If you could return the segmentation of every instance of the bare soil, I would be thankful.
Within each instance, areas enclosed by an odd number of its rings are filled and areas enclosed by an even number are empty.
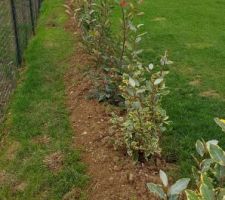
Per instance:
[[[147,182],[158,182],[158,169],[155,165],[137,164],[135,165],[129,157],[123,152],[114,150],[112,143],[113,138],[111,137],[110,128],[111,107],[95,100],[91,100],[87,98],[89,92],[92,87],[92,82],[89,76],[84,73],[91,64],[89,57],[83,52],[79,50],[74,56],[71,68],[66,77],[67,92],[68,98],[68,103],[71,113],[70,117],[72,122],[75,134],[74,137],[74,148],[78,148],[82,150],[82,161],[88,165],[88,174],[91,178],[91,182],[87,190],[88,199],[95,200],[130,200],[134,199],[143,200],[147,200],[154,199],[152,195],[147,191],[146,184]]]

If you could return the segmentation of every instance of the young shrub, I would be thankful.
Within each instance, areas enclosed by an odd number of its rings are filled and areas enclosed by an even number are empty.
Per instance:
[[[188,200],[225,200],[225,153],[222,148],[218,144],[218,140],[212,140],[207,142],[199,140],[196,143],[196,150],[198,154],[198,157],[194,157],[195,163],[196,161],[196,166],[193,166],[193,174],[195,178],[196,186],[195,190],[189,189],[185,190],[186,198]],[[171,189],[173,186],[169,189],[167,185],[168,185],[168,179],[164,172],[160,171],[160,177],[164,186],[151,183],[147,184],[149,191],[154,193],[161,199],[166,200],[175,199],[179,199],[180,195],[172,197],[171,194]],[[187,186],[188,182],[186,178],[186,182],[182,182],[178,181],[174,184],[179,188],[177,191],[182,192]],[[225,124],[225,120],[216,118],[215,121],[220,127],[224,128]]]
[[[206,142],[198,140],[196,143],[196,149],[198,153],[200,158],[195,158],[196,164],[197,162],[197,167],[194,167],[194,171],[196,182],[197,189],[195,190],[187,190],[186,192],[187,198],[188,200],[197,199],[223,200],[225,197],[225,152],[218,146],[218,142],[217,140],[213,140]]]
[[[188,178],[184,178],[180,179],[170,186],[168,181],[168,177],[164,171],[160,170],[160,179],[162,183],[163,184],[159,184],[149,183],[147,185],[148,189],[153,193],[159,198],[163,200],[178,200],[180,197],[182,193],[187,187],[190,181],[190,179]]]
[[[112,46],[110,50],[108,50],[110,56],[104,56],[109,58],[104,66],[105,74],[104,83],[104,87],[100,93],[100,100],[106,100],[111,103],[118,105],[123,105],[124,101],[119,89],[119,85],[120,85],[123,77],[123,73],[127,72],[127,66],[132,64],[136,64],[139,59],[138,58],[139,54],[143,51],[140,49],[138,49],[139,44],[142,40],[142,36],[146,34],[141,32],[142,24],[134,25],[134,19],[142,14],[138,11],[138,7],[140,3],[138,1],[134,0],[125,1],[121,0],[119,4],[121,11],[122,15],[121,20],[121,27],[115,36],[110,38],[112,39],[107,42],[108,46]]]
[[[142,32],[141,29],[144,24],[135,24],[135,20],[144,15],[144,13],[139,11],[140,3],[141,5],[142,1],[132,0],[121,0],[120,2],[121,16],[121,30],[118,35],[117,37],[120,42],[119,47],[120,45],[120,51],[118,56],[119,60],[118,66],[123,70],[123,66],[125,69],[127,65],[136,63],[140,60],[139,55],[144,51],[141,49],[139,49],[139,45],[142,40],[143,36],[147,33],[146,32]]]
[[[101,101],[107,101],[113,104],[123,104],[123,99],[118,88],[122,80],[123,73],[126,71],[128,65],[136,63],[138,61],[138,57],[142,50],[138,49],[138,45],[142,40],[142,36],[146,34],[140,31],[143,24],[135,25],[134,20],[143,13],[139,12],[138,8],[141,1],[133,0],[120,0],[120,2],[113,0],[83,0],[85,1],[76,0],[76,9],[74,10],[75,16],[78,20],[84,45],[89,52],[96,60],[96,66],[101,69],[99,76],[96,80],[96,91],[93,91],[93,96]],[[112,35],[111,24],[111,15],[114,7],[118,6],[119,5],[122,13],[121,22],[121,27],[116,36]]]
[[[118,43],[116,38],[112,35],[111,24],[111,15],[114,8],[117,4],[115,0],[97,0],[93,1],[85,1],[80,4],[79,9],[75,9],[75,15],[79,20],[79,26],[81,30],[84,45],[89,52],[95,60],[95,64],[98,71],[94,80],[95,88],[91,93],[91,97],[97,98],[100,101],[107,101],[112,104],[119,105],[123,100],[118,91],[118,85],[121,80],[121,73],[118,72],[118,62],[119,58],[118,54]]]
[[[92,1],[84,0],[85,1],[76,0],[74,3],[75,8],[74,11],[74,19],[78,24],[79,29],[80,27],[81,34],[83,41],[88,41],[89,36],[88,35],[90,30],[92,30],[95,25],[94,10],[93,6]]]
[[[123,137],[119,139],[123,141],[118,142],[125,144],[127,151],[128,155],[132,157],[136,161],[144,159],[149,160],[152,156],[156,156],[160,155],[161,150],[159,146],[159,141],[162,134],[166,129],[165,125],[168,124],[168,117],[165,110],[161,106],[161,101],[163,96],[168,94],[168,91],[165,85],[165,77],[168,73],[168,71],[161,70],[159,71],[153,69],[154,67],[152,63],[147,67],[139,63],[135,65],[129,65],[126,73],[123,74],[122,82],[120,86],[120,90],[122,95],[125,100],[125,106],[126,114],[121,117],[117,117],[115,121],[116,121],[118,126],[122,133]]]
[[[153,64],[146,66],[141,62],[140,54],[144,51],[138,47],[146,33],[141,30],[143,25],[143,24],[136,25],[135,21],[138,17],[143,15],[144,13],[139,11],[139,4],[143,1],[131,0],[121,0],[120,5],[122,16],[121,21],[122,26],[120,34],[118,37],[120,42],[120,54],[118,67],[114,70],[118,72],[118,75],[122,74],[119,84],[119,91],[125,102],[125,108],[126,114],[116,120],[122,135],[117,143],[126,145],[128,155],[132,157],[136,161],[146,159],[144,160],[149,160],[152,156],[156,156],[160,155],[161,150],[159,146],[159,141],[162,134],[165,130],[165,125],[168,124],[168,117],[164,109],[162,109],[161,104],[162,97],[168,93],[166,88],[164,79],[168,72],[163,70],[164,66],[171,63],[167,58],[167,51],[163,57],[162,55],[161,64],[161,68],[154,68]]]
[[[113,53],[112,45],[113,41],[111,33],[111,27],[110,16],[113,8],[114,2],[113,0],[97,0],[93,1],[89,0],[84,0],[82,3],[80,2],[77,3],[78,8],[74,10],[75,16],[78,20],[78,23],[81,30],[81,33],[84,45],[90,54],[94,55],[96,59],[96,65],[101,66],[106,63],[110,62],[111,56]]]

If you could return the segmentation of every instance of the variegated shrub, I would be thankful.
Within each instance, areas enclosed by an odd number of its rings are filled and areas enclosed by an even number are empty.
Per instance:
[[[193,166],[193,173],[195,180],[196,185],[195,189],[186,189],[188,185],[189,179],[182,179],[178,181],[173,185],[169,187],[167,175],[162,171],[160,171],[160,177],[163,184],[158,184],[148,183],[147,185],[149,190],[155,194],[161,199],[166,200],[172,200],[180,199],[180,195],[185,189],[186,199],[189,200],[225,200],[225,153],[223,149],[218,145],[218,140],[213,140],[206,142],[203,140],[198,140],[196,143],[196,150],[198,155],[194,159],[196,163],[196,166]],[[215,120],[217,124],[221,127],[224,132],[225,130],[225,120],[216,118]]]

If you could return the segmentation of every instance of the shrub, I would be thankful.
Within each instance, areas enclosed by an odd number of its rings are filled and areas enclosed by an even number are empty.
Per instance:
[[[115,36],[112,35],[111,24],[111,14],[114,8],[118,4],[113,0],[97,0],[93,1],[85,1],[79,5],[79,9],[75,9],[75,15],[78,19],[84,46],[95,59],[96,66],[98,70],[98,74],[96,74],[95,81],[95,89],[91,92],[91,96],[96,98],[100,101],[107,101],[110,103],[118,105],[123,101],[118,91],[118,84],[121,79],[121,74],[118,65],[119,61],[119,43]]]
[[[225,152],[218,145],[218,140],[213,140],[206,142],[199,140],[196,143],[196,150],[198,154],[198,157],[194,157],[195,163],[196,161],[196,166],[193,166],[193,174],[195,178],[196,186],[194,190],[190,189],[186,189],[188,184],[188,179],[182,179],[178,181],[169,189],[168,186],[168,179],[166,174],[162,171],[160,171],[160,177],[162,181],[163,185],[150,183],[147,184],[149,190],[157,195],[161,199],[179,199],[181,193],[185,190],[187,200],[225,200]],[[225,128],[225,121],[217,118],[215,120],[217,124],[221,127],[223,131],[225,131],[224,126]]]
[[[139,4],[143,1],[129,0],[131,1],[121,0],[120,5],[122,14],[121,23],[122,21],[121,36],[121,49],[119,65],[121,67],[117,70],[122,73],[121,81],[119,85],[120,92],[125,102],[125,106],[126,114],[121,117],[116,117],[118,126],[123,135],[120,139],[119,144],[125,144],[129,156],[130,156],[136,161],[144,159],[148,161],[151,156],[160,155],[161,150],[159,146],[159,141],[162,134],[166,129],[165,125],[168,124],[168,117],[165,110],[161,106],[161,100],[164,95],[168,94],[168,90],[165,86],[165,77],[169,72],[164,70],[165,65],[173,63],[168,60],[167,51],[161,59],[161,67],[154,67],[152,63],[148,66],[145,65],[139,55],[144,51],[138,46],[143,39],[143,36],[147,33],[142,31],[143,24],[135,24],[135,20],[140,16],[144,15],[144,13],[139,11]]]
[[[164,171],[160,170],[160,177],[162,184],[162,185],[160,184],[148,183],[147,186],[149,190],[163,200],[175,200],[179,198],[181,194],[187,187],[191,179],[185,178],[180,179],[170,186],[168,181],[168,177]]]
[[[144,24],[135,24],[135,20],[144,15],[144,13],[139,11],[139,7],[142,2],[143,1],[132,0],[128,1],[122,0],[120,1],[121,17],[121,26],[120,31],[117,36],[118,40],[119,42],[120,40],[120,51],[118,56],[119,60],[118,66],[122,69],[128,65],[132,63],[132,64],[136,63],[140,61],[139,56],[143,51],[142,49],[139,49],[139,45],[144,35],[148,33],[142,32],[141,29]]]
[[[95,56],[97,65],[101,66],[101,63],[105,63],[110,62],[113,49],[111,44],[113,44],[112,39],[111,30],[111,26],[110,17],[114,2],[113,0],[97,0],[93,1],[89,0],[84,0],[82,3],[79,1],[76,6],[78,8],[74,11],[76,18],[77,16],[79,26],[81,30],[82,39],[84,44],[89,52]]]
[[[164,71],[162,67],[160,71],[154,71],[154,67],[152,63],[147,67],[139,63],[135,65],[129,65],[126,73],[123,74],[123,78],[120,87],[121,93],[125,101],[125,106],[126,114],[121,117],[116,117],[115,121],[123,134],[122,141],[125,145],[127,149],[128,154],[136,161],[141,160],[143,156],[145,160],[149,160],[150,156],[159,155],[161,151],[159,145],[159,141],[162,134],[166,129],[165,125],[168,124],[168,117],[165,110],[161,106],[161,101],[163,96],[168,94],[168,91],[165,85],[165,77],[168,73],[168,71]]]

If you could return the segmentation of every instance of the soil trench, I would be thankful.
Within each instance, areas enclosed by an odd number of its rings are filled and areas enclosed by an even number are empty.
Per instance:
[[[112,138],[109,136],[111,108],[108,106],[98,102],[97,100],[91,100],[87,98],[89,92],[92,87],[92,82],[89,76],[84,71],[90,71],[91,63],[88,55],[86,55],[80,48],[76,52],[71,63],[71,67],[66,77],[67,92],[68,98],[68,105],[71,112],[70,118],[74,129],[74,148],[82,150],[82,161],[88,165],[88,174],[91,178],[90,184],[87,189],[88,199],[93,200],[141,200],[145,200],[156,199],[147,190],[146,183],[151,182],[158,182],[158,169],[154,166],[148,166],[143,164],[135,165],[128,156],[121,152],[114,150],[112,143]]]

